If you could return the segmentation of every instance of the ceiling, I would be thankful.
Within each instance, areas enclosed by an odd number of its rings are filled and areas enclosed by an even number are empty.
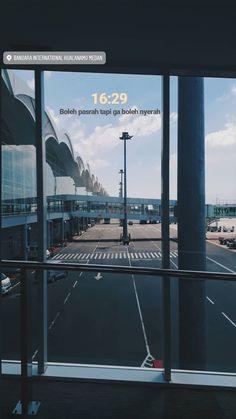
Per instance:
[[[2,51],[10,50],[89,51],[105,51],[107,56],[107,63],[103,66],[102,71],[112,72],[159,74],[159,73],[231,76],[236,76],[236,5],[230,1],[191,0],[187,1],[153,0],[96,0],[84,1],[34,0],[5,0],[4,9],[5,19],[2,19],[0,33]],[[82,71],[101,71],[101,66],[83,66]],[[74,66],[72,70],[81,71],[81,66]]]

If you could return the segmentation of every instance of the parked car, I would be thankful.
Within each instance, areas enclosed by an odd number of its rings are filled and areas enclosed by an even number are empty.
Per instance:
[[[218,231],[218,227],[216,226],[211,226],[210,228],[210,232],[217,232]]]
[[[228,239],[226,243],[227,247],[231,247],[230,244],[231,246],[232,242],[233,244],[236,239],[236,237],[232,237]]]
[[[236,238],[232,239],[228,244],[228,247],[232,249],[236,249]]]
[[[4,295],[10,292],[10,291],[12,287],[10,279],[3,273],[0,273],[1,287],[1,294]]]
[[[129,220],[128,224],[131,225],[133,225],[133,221],[131,220]]]
[[[218,239],[220,244],[222,245],[226,245],[227,239],[224,237],[219,237]]]

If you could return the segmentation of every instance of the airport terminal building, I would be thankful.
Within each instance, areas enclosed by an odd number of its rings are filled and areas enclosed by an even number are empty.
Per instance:
[[[2,99],[3,106],[2,119],[2,211],[4,231],[2,245],[3,256],[7,258],[11,257],[20,258],[27,257],[27,247],[30,242],[35,242],[37,238],[37,188],[36,165],[35,130],[35,106],[34,91],[27,86],[23,79],[17,76],[17,71],[2,70]],[[44,122],[46,161],[45,165],[46,171],[46,196],[51,197],[51,201],[48,204],[48,248],[56,241],[63,240],[86,228],[87,217],[76,217],[72,220],[68,214],[70,211],[69,204],[62,205],[61,200],[56,198],[66,194],[68,195],[85,197],[94,196],[107,196],[106,191],[95,175],[91,173],[89,165],[84,162],[81,156],[75,156],[71,140],[67,133],[59,132],[46,109],[43,116]],[[22,248],[21,244],[27,239],[27,244]],[[77,202],[77,209],[84,204]]]

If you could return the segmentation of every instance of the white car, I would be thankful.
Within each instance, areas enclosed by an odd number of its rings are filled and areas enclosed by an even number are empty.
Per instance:
[[[9,291],[10,291],[12,287],[10,279],[3,273],[0,273],[1,287],[1,294],[3,295],[9,293]]]

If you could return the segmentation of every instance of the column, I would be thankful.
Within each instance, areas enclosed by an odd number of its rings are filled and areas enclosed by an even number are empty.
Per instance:
[[[204,147],[204,91],[203,78],[197,77],[179,77],[178,95],[178,237],[179,269],[206,270],[205,224],[205,178]],[[205,305],[206,301],[205,286],[205,280],[179,280],[179,345],[180,367],[187,369],[205,369],[206,327]]]

